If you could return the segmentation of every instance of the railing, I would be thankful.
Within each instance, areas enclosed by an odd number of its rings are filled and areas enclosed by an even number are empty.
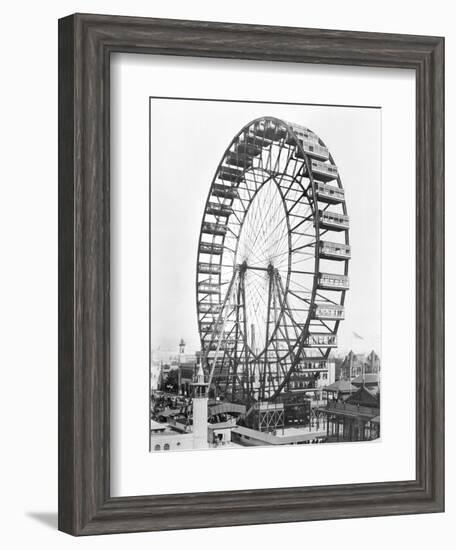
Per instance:
[[[315,304],[314,318],[319,319],[344,319],[344,307],[339,305],[329,304]]]
[[[334,257],[337,259],[349,259],[351,256],[351,251],[350,246],[342,243],[336,243],[325,241],[320,241],[319,248],[320,254],[329,256]]]
[[[204,274],[218,274],[221,272],[221,268],[219,264],[213,264],[209,263],[199,262],[198,265],[198,272]]]
[[[280,139],[286,136],[287,132],[286,128],[273,122],[260,122],[256,127],[256,132],[260,133],[260,136],[263,136],[269,139]]]
[[[320,224],[333,225],[338,227],[349,228],[349,216],[329,211],[319,211]]]
[[[290,388],[295,390],[304,389],[317,389],[317,385],[315,381],[309,381],[297,380],[292,378],[290,381]]]
[[[214,203],[210,202],[207,206],[207,212],[210,214],[229,217],[232,214],[233,210],[231,206],[217,203]]]
[[[305,140],[310,143],[313,143],[318,144],[319,140],[318,136],[315,134],[311,132],[306,128],[302,126],[293,123],[291,125],[295,133],[300,139]]]
[[[333,274],[320,273],[318,279],[318,286],[323,289],[328,288],[328,289],[345,290],[349,288],[349,278],[343,275]]]
[[[236,198],[240,195],[239,194],[237,189],[232,187],[232,186],[214,183],[212,187],[212,195],[225,198]]]
[[[226,160],[227,164],[239,167],[247,168],[248,167],[252,164],[252,159],[249,155],[236,153],[237,152],[231,152],[227,155]]]
[[[349,403],[336,401],[328,401],[326,409],[332,412],[343,412],[355,415],[367,416],[374,417],[379,415],[379,409],[374,407],[368,407]]]
[[[219,168],[218,177],[224,180],[233,181],[238,181],[244,170],[231,167],[223,166]]]
[[[202,331],[205,332],[220,332],[221,326],[222,328],[222,323],[210,322],[202,322],[200,325]]]
[[[302,140],[300,139],[299,141],[301,145],[304,152],[310,156],[318,157],[319,159],[326,160],[329,158],[329,152],[327,148],[318,144],[319,143],[313,142],[309,143],[308,141]],[[295,151],[295,155],[299,158],[303,158],[302,152],[298,146]],[[289,141],[292,142],[291,138]]]
[[[312,171],[321,174],[332,177],[334,179],[338,177],[338,170],[336,166],[332,164],[327,163],[311,159],[311,167]]]
[[[216,314],[220,313],[221,309],[221,304],[210,304],[200,303],[199,306],[199,311],[202,313],[207,313]]]
[[[202,232],[211,234],[220,235],[225,235],[227,231],[227,227],[224,225],[214,223],[210,222],[204,222],[202,226]]]
[[[261,144],[257,143],[253,143],[252,141],[240,140],[235,145],[235,152],[231,154],[237,154],[243,155],[247,158],[251,158],[260,154],[262,150]]]
[[[315,155],[324,159],[328,159],[329,157],[329,151],[327,148],[316,143],[310,143],[306,141],[303,141],[302,144],[304,151],[311,155]]]
[[[258,125],[252,134],[251,130],[243,135],[242,141],[249,145],[257,146],[262,148],[271,144],[271,139],[262,135],[255,133],[260,129]]]
[[[316,333],[309,335],[305,340],[304,345],[308,347],[333,347],[337,346],[337,336],[332,334]]]
[[[301,363],[300,362],[297,368],[296,367],[296,372],[298,373],[302,371],[315,370],[321,371],[322,370],[327,370],[328,366],[327,365],[327,361],[323,360],[318,360],[320,361],[305,361]]]
[[[334,186],[318,182],[316,188],[316,193],[319,198],[327,198],[336,201],[340,202],[344,201],[345,197],[345,193],[344,189]]]
[[[221,255],[223,252],[223,246],[219,244],[202,242],[201,241],[199,249],[201,253],[215,255]]]
[[[211,294],[220,294],[220,288],[218,284],[214,283],[206,283],[202,282],[198,284],[198,292],[202,293]]]
[[[234,348],[236,342],[233,340],[225,340],[221,342],[220,343],[220,348],[218,342],[211,342],[208,347],[210,351],[214,351],[218,349],[223,350],[229,350]],[[227,367],[228,369],[228,365],[227,363]],[[225,365],[225,363],[222,364]]]

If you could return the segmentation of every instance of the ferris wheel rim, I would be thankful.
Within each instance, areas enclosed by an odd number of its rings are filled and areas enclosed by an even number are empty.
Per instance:
[[[315,305],[317,293],[317,282],[320,260],[319,246],[320,238],[320,228],[318,212],[318,202],[315,191],[315,183],[308,156],[302,147],[292,125],[283,120],[273,117],[258,117],[244,126],[231,141],[224,153],[215,172],[206,201],[200,230],[197,261],[198,267],[202,253],[200,252],[203,233],[203,227],[212,191],[217,180],[223,163],[231,149],[239,140],[249,128],[254,128],[257,123],[266,122],[272,122],[286,131],[287,135],[293,138],[295,147],[300,148],[310,183],[306,188],[302,187],[309,205],[312,211],[314,221],[315,233],[313,280],[310,302],[305,326],[300,337],[295,339],[292,348],[279,359],[284,360],[293,355],[298,356],[303,351],[305,335],[308,331],[311,318],[311,312]],[[280,317],[276,323],[272,332],[264,347],[259,354],[255,354],[253,349],[251,362],[257,361],[268,354],[268,347],[278,329],[286,307],[283,303],[280,308]],[[244,213],[243,222],[250,208],[259,192],[263,189],[267,182],[273,180],[282,198],[282,194],[274,175],[269,172],[269,176],[256,190],[250,201],[247,209]],[[287,279],[286,283],[285,296],[289,293],[292,255],[288,253]],[[244,167],[238,183],[244,180],[246,172],[252,167]],[[288,214],[287,216],[288,239],[290,239],[290,225]],[[340,304],[343,305],[346,293],[342,291]],[[339,174],[337,180],[338,187],[343,189]],[[199,319],[200,313],[197,288],[197,307]],[[308,188],[312,188],[312,198],[308,198]],[[348,262],[345,262],[344,274],[348,273]],[[345,241],[348,246],[348,231],[345,231]],[[239,238],[236,242],[236,250],[233,257],[236,258]],[[287,380],[284,376],[279,392]],[[334,329],[336,333],[340,321],[337,321]],[[345,202],[342,207],[346,214],[346,207]],[[329,155],[330,162],[333,163],[332,155]],[[293,369],[289,368],[288,378]],[[215,332],[212,336],[213,341],[215,337]],[[284,208],[287,215],[286,204]],[[327,354],[331,351],[328,347]],[[219,257],[223,257],[223,252]],[[323,144],[321,139],[317,137]]]

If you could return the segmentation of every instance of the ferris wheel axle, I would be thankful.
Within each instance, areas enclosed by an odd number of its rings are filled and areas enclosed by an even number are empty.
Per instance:
[[[261,267],[248,265],[247,262],[243,262],[243,264],[240,264],[238,267],[241,272],[244,272],[248,270],[263,271],[270,273],[277,269],[275,269],[272,263],[269,264],[268,267]]]

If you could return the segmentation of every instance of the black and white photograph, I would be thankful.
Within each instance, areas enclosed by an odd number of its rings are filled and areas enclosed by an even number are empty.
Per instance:
[[[150,374],[149,447],[151,452],[350,442],[365,443],[381,439],[381,108],[377,106],[319,105],[192,98],[150,97],[150,110]]]

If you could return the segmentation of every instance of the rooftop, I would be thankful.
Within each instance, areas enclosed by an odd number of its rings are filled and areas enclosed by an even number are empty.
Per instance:
[[[323,391],[332,392],[340,392],[344,393],[355,392],[358,388],[351,383],[347,380],[339,380],[323,388]]]
[[[371,384],[377,384],[378,386],[379,381],[379,377],[378,373],[365,373],[364,375],[360,375],[355,378],[352,380],[352,384],[356,385]]]

